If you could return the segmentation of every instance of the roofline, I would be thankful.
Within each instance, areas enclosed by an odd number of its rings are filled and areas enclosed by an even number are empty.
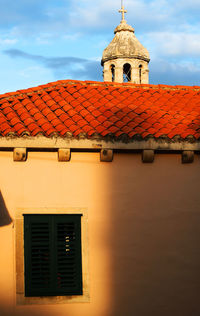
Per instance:
[[[116,54],[115,56],[102,58],[101,63],[102,67],[103,66],[105,62],[110,61],[116,59],[136,59],[145,61],[149,63],[150,62],[150,58],[144,56],[136,55],[131,56],[125,55],[121,56],[119,55],[117,56]]]
[[[45,150],[50,149],[69,148],[73,150],[99,150],[103,149],[122,150],[144,150],[149,149],[159,151],[181,151],[185,150],[192,151],[200,151],[200,141],[193,142],[188,140],[176,141],[168,141],[164,139],[155,139],[151,138],[147,140],[136,140],[126,143],[122,141],[108,141],[100,139],[75,139],[56,137],[49,138],[44,136],[37,136],[35,137],[0,137],[0,150],[7,150],[15,148],[39,149],[43,149]]]
[[[31,95],[34,93],[41,93],[44,91],[51,91],[56,87],[60,86],[61,87],[69,85],[74,85],[79,84],[84,86],[109,87],[115,87],[127,89],[127,88],[138,89],[138,88],[143,89],[149,89],[160,90],[158,89],[167,90],[187,90],[200,91],[200,86],[196,86],[172,85],[168,85],[160,84],[156,85],[150,84],[136,84],[128,82],[128,83],[107,82],[93,81],[89,81],[69,80],[58,80],[60,81],[52,82],[47,84],[41,85],[34,87],[21,90],[18,90],[14,92],[10,92],[2,94],[0,94],[0,100],[5,99],[11,99],[17,97],[22,97],[25,95]]]

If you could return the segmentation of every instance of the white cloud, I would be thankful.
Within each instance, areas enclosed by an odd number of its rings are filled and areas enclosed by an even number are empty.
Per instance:
[[[196,34],[191,34],[183,32],[173,32],[175,33],[167,32],[153,32],[145,35],[144,40],[147,47],[149,47],[153,54],[159,56],[159,55],[166,56],[178,56],[181,58],[195,57],[199,56],[200,58],[200,33]]]
[[[73,0],[72,9],[70,13],[69,12],[70,19],[69,21],[72,26],[77,28],[78,27],[89,27],[94,26],[96,30],[97,26],[102,26],[106,24],[109,24],[109,16],[111,11],[115,12],[115,9],[119,8],[115,5],[118,5],[115,0],[106,1],[104,0],[98,2],[90,0]]]
[[[120,8],[120,1],[112,0],[109,1],[105,0],[98,1],[92,0],[73,0],[72,8],[69,14],[70,18],[69,20],[69,24],[76,28],[79,27],[87,28],[91,27],[90,31],[92,32],[97,29],[101,28],[101,31],[105,31],[106,26],[113,26],[113,29],[120,21],[121,17],[118,11]],[[136,24],[140,25],[144,29],[151,24],[151,28],[155,28],[160,22],[163,25],[169,23],[169,19],[173,19],[173,16],[178,14],[175,11],[174,5],[171,5],[168,1],[164,0],[126,0],[125,7],[128,12],[126,16],[127,22],[134,25]]]
[[[49,70],[43,67],[37,66],[32,66],[25,68],[20,71],[19,70],[19,75],[24,78],[29,79],[36,76],[34,75],[36,74],[40,74],[40,77],[42,77],[48,74],[49,72]]]
[[[176,2],[176,7],[182,9],[193,9],[197,10],[200,9],[200,1],[198,0],[191,0],[189,1],[185,0],[180,0]]]
[[[65,36],[64,34],[62,38],[65,40],[75,41],[76,40],[80,38],[81,37],[81,33],[80,32],[78,33],[66,33]]]
[[[136,0],[134,1],[129,0],[130,1],[127,1],[128,12],[128,16],[130,12],[130,18],[138,20],[142,20],[144,24],[149,21],[156,22],[162,22],[169,20],[169,17],[173,15],[173,6],[170,6],[167,1],[163,0],[145,1]]]
[[[200,63],[190,62],[185,61],[175,62],[171,62],[167,61],[169,60],[156,58],[157,59],[152,59],[151,63],[150,64],[150,83],[153,84],[158,84],[179,85],[200,85]]]
[[[11,39],[5,38],[7,39],[1,39],[0,37],[0,45],[6,45],[4,46],[8,45],[12,45],[16,44],[18,40],[16,39]]]
[[[19,41],[15,38],[0,38],[0,45],[5,46],[9,45],[13,45],[17,43]]]

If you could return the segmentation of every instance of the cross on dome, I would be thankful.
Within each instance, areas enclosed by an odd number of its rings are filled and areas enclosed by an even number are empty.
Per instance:
[[[125,19],[125,14],[127,11],[124,7],[124,2],[125,1],[121,0],[121,10],[119,10],[122,16],[121,21],[114,31],[115,36],[107,47],[104,49],[102,58],[101,63],[103,67],[103,76],[105,82],[119,82],[117,83],[130,82],[136,84],[149,84],[149,73],[148,64],[150,60],[149,53],[146,48],[142,45],[136,37],[134,33],[134,29],[132,26],[128,25]]]
[[[124,9],[123,0],[121,2],[121,10],[120,8],[119,13],[123,14],[122,15],[122,21],[125,21],[125,13],[127,13],[127,10]]]

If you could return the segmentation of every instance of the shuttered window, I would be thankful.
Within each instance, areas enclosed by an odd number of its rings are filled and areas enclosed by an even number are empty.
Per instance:
[[[42,215],[28,214],[24,216],[24,240],[25,274],[25,296],[48,296],[71,295],[82,295],[82,275],[81,252],[81,215],[68,214],[64,215]]]

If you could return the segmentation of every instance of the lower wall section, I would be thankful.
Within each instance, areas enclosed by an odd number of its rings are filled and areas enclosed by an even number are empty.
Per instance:
[[[134,154],[115,154],[113,163],[99,162],[99,154],[93,153],[72,153],[71,161],[66,163],[57,162],[56,153],[29,153],[29,159],[25,162],[13,162],[12,153],[3,152],[0,157],[0,182],[1,186],[0,209],[0,316],[20,316],[29,314],[31,316],[123,316],[144,316],[148,315],[161,316],[188,316],[200,314],[199,296],[200,278],[199,274],[200,258],[199,246],[200,240],[200,212],[199,208],[200,202],[199,188],[200,184],[199,168],[200,164],[199,158],[195,156],[194,164],[186,165],[180,164],[180,156],[172,154],[157,155],[154,164],[142,164],[140,155]],[[90,281],[90,298],[84,302],[62,302],[54,298],[52,302],[48,301],[38,305],[30,301],[31,305],[16,305],[17,291],[16,285],[17,277],[16,263],[17,256],[21,256],[19,262],[19,269],[23,262],[23,250],[14,247],[18,238],[23,239],[23,232],[16,232],[15,218],[27,210],[32,210],[44,213],[58,212],[65,209],[82,209],[87,210],[88,218],[88,238],[84,242],[83,253],[89,252],[89,259],[85,263]],[[21,276],[23,279],[23,268]],[[22,304],[23,300],[17,302]]]

